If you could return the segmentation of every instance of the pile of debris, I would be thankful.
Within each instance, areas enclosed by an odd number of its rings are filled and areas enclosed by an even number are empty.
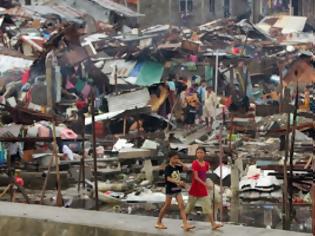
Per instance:
[[[221,201],[226,208],[233,207],[233,196],[238,192],[243,203],[278,203],[283,202],[281,188],[286,178],[287,158],[290,150],[292,154],[289,170],[293,190],[290,199],[293,203],[302,198],[305,205],[310,203],[309,194],[312,183],[312,168],[314,145],[314,135],[308,138],[304,133],[314,134],[314,124],[308,103],[306,114],[293,112],[299,107],[305,106],[307,99],[304,95],[304,104],[293,104],[295,97],[301,90],[288,92],[284,87],[303,81],[307,83],[315,82],[314,57],[311,52],[304,52],[314,48],[314,32],[298,37],[305,27],[306,19],[299,18],[298,27],[283,23],[297,18],[291,17],[267,17],[255,26],[247,20],[221,19],[203,25],[194,30],[166,25],[160,25],[144,29],[121,27],[97,21],[86,13],[60,3],[54,5],[34,6],[23,6],[1,10],[0,73],[1,126],[0,131],[0,161],[3,185],[15,186],[21,177],[27,192],[19,185],[28,202],[36,202],[74,207],[77,192],[73,190],[76,183],[82,199],[96,199],[108,204],[150,203],[157,204],[164,202],[162,170],[166,162],[166,153],[171,149],[179,151],[186,163],[191,164],[197,145],[206,147],[213,172],[208,176],[217,185],[222,185]],[[206,87],[213,87],[216,94],[212,129],[206,128],[201,112],[204,101],[200,91],[206,91]],[[187,107],[193,108],[197,118],[187,123]],[[46,193],[46,188],[52,190],[57,189],[57,197]],[[25,201],[16,195],[17,201]],[[189,181],[189,174],[183,178]]]

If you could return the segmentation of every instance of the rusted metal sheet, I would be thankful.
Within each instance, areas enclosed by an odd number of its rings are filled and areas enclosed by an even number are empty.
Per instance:
[[[62,53],[61,60],[66,64],[74,66],[77,65],[85,60],[89,58],[89,56],[87,52],[84,48],[80,47],[74,47]]]
[[[315,82],[315,70],[311,65],[306,62],[302,60],[298,60],[291,66],[288,73],[284,78],[284,83],[289,84],[296,84],[297,82],[301,85],[302,84],[311,84]]]
[[[198,53],[199,51],[200,45],[197,43],[191,41],[185,40],[183,41],[182,42],[182,48],[186,50],[190,51],[194,53]]]

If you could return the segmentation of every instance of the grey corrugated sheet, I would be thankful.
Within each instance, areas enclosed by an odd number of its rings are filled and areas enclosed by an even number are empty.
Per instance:
[[[150,100],[150,95],[148,89],[144,89],[135,91],[116,96],[112,96],[107,99],[108,100],[108,104],[109,112],[113,112],[123,110],[129,110],[137,108],[141,108],[147,106]]]
[[[84,13],[67,5],[61,4],[57,4],[59,5],[54,5],[50,6],[46,5],[40,6],[25,6],[25,9],[32,14],[38,14],[42,16],[43,15],[52,14],[56,14],[65,19],[73,19],[81,17],[86,13]]]
[[[138,17],[143,16],[145,15],[136,12],[122,5],[117,3],[110,0],[88,0],[94,2],[102,7],[115,12],[123,15],[129,17]]]

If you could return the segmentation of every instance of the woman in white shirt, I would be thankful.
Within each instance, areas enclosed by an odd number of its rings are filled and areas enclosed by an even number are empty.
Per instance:
[[[217,98],[216,94],[213,92],[211,87],[207,87],[207,93],[206,93],[204,109],[203,114],[208,128],[212,128],[212,126],[214,119],[216,115],[216,112]]]

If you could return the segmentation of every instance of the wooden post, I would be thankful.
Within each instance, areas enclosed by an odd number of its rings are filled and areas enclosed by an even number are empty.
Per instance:
[[[13,199],[13,194],[14,196],[13,189],[13,178],[14,178],[12,174],[12,161],[11,156],[8,152],[7,157],[7,163],[8,169],[9,185],[10,200],[12,203]]]
[[[80,160],[79,172],[78,183],[78,188],[77,186],[78,193],[80,193],[82,177],[82,156]]]
[[[82,156],[80,162],[79,176],[78,185],[78,192],[80,192],[80,187],[82,182],[83,188],[84,190],[85,188],[85,117],[83,113],[81,118],[82,120],[82,134],[81,132],[82,138],[82,146],[81,144],[82,152]]]
[[[44,198],[47,185],[48,181],[48,179],[50,175],[52,164],[53,164],[54,156],[52,156],[49,162],[47,172],[42,188],[41,195],[40,204],[43,205],[43,202]]]
[[[220,127],[219,143],[220,147],[220,153],[219,157],[220,159],[220,196],[221,200],[220,211],[220,221],[223,222],[223,168],[223,155],[224,155],[222,139],[223,131],[223,124],[221,124]]]
[[[216,215],[215,199],[215,185],[213,181],[212,180],[213,184],[212,189],[213,193],[212,196],[213,194],[212,199],[212,204],[213,216],[213,220],[215,221],[217,216]],[[212,174],[214,174],[214,170],[212,170]]]
[[[313,180],[313,182],[311,191],[312,197],[312,230],[314,236],[315,234],[315,184]],[[315,172],[315,160],[313,157],[313,163],[312,168],[314,174]]]
[[[95,107],[94,109],[95,103],[95,95],[93,90],[91,97],[90,105],[91,105],[92,126],[93,146],[93,151],[94,169],[94,182],[95,200],[95,208],[98,212],[99,208],[99,204],[98,187],[98,183],[97,168],[97,164],[96,145],[96,139],[95,120]]]
[[[63,201],[61,191],[61,181],[60,177],[59,160],[57,148],[56,132],[55,121],[53,121],[53,155],[55,160],[56,172],[57,190],[56,202],[56,206],[60,206],[59,207],[63,206]]]
[[[298,84],[297,82],[296,92],[295,103],[295,107],[293,119],[292,132],[291,140],[290,159],[290,171],[289,186],[289,190],[290,198],[289,196],[290,210],[290,218],[292,217],[293,207],[293,164],[294,150],[295,140],[297,121],[298,102],[299,93]]]
[[[115,68],[115,72],[114,76],[115,82],[115,95],[118,95],[118,90],[117,86],[118,82],[118,69],[116,64]]]
[[[288,183],[287,166],[289,151],[289,136],[291,127],[290,124],[290,117],[291,113],[289,111],[287,121],[287,126],[285,142],[285,154],[284,165],[283,174],[284,178],[283,193],[283,229],[285,230],[289,230],[290,226],[289,223],[290,213],[288,201]]]
[[[283,79],[282,72],[283,68],[281,64],[278,64],[278,67],[280,79],[280,98],[279,109],[279,113],[282,113],[283,111],[283,104],[284,106],[283,101],[284,103],[283,99],[284,101],[283,96],[283,87],[284,89],[283,83]]]
[[[82,130],[82,164],[83,168],[82,170],[83,188],[84,190],[86,186],[85,181],[85,116],[83,113],[82,118],[83,119],[82,122],[83,127]]]
[[[245,50],[246,44],[247,46],[248,36],[249,32],[247,32],[245,38],[244,45],[243,43],[243,48],[241,52],[241,56],[244,56]]]
[[[126,132],[127,126],[126,128],[127,124],[127,119],[125,115],[124,119],[123,128],[123,135],[126,136]]]
[[[219,54],[218,50],[216,50],[215,61],[215,85],[214,89],[215,88],[214,90],[216,95],[218,95],[218,83],[219,67]]]
[[[53,74],[52,67],[52,55],[53,55],[51,51],[46,57],[45,65],[46,69],[46,75],[47,93],[47,111],[51,111],[53,107],[52,87]]]
[[[138,135],[137,140],[137,145],[139,148],[140,142],[139,138],[140,136],[140,121],[138,116],[137,119],[137,135],[138,133],[137,137]]]
[[[314,236],[315,234],[315,185],[313,182],[311,194],[312,194],[312,230]]]
[[[242,162],[241,158],[243,157],[238,157],[235,159],[233,159],[233,163],[231,167],[231,189],[232,193],[231,206],[231,221],[235,223],[239,223],[240,207],[239,190],[240,170],[239,166],[242,166]]]

